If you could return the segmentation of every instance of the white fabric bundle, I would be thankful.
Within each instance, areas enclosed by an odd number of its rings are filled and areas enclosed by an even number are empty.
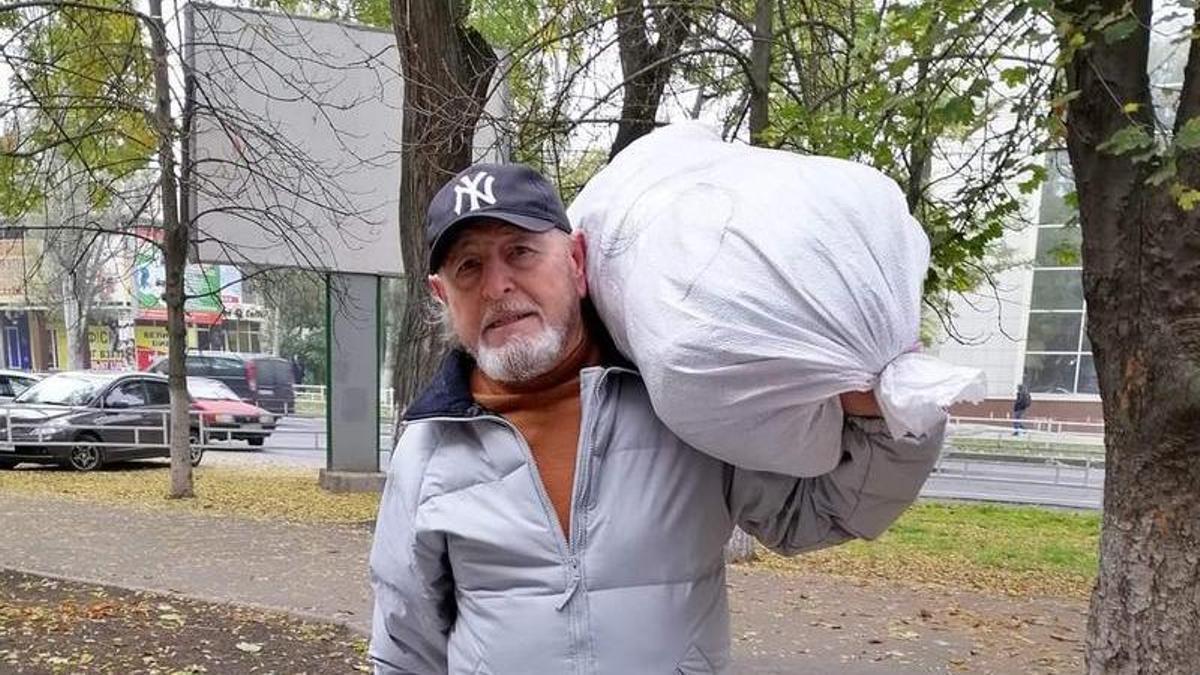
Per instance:
[[[929,261],[929,243],[895,183],[876,170],[853,162],[728,144],[706,125],[690,122],[665,127],[633,143],[587,184],[568,210],[572,223],[586,234],[590,296],[619,349],[640,368],[657,414],[678,436],[700,450],[744,468],[808,477],[829,471],[839,462],[842,415],[838,393],[874,389],[892,436],[923,433],[942,421],[945,407],[958,400],[979,400],[984,394],[982,374],[917,353],[922,287]]]

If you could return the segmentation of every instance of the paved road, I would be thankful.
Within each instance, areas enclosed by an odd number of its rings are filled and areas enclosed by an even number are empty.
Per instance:
[[[1077,466],[953,458],[944,460],[925,486],[923,495],[930,497],[1047,505],[1075,508],[1099,509],[1102,501],[1104,473],[1102,469]],[[205,462],[213,464],[269,464],[321,468],[326,465],[324,418],[286,417],[261,450],[252,451],[242,442],[216,443]],[[390,454],[385,450],[380,452],[380,466],[385,468]],[[380,448],[390,448],[389,434],[382,433]]]
[[[1010,462],[975,459],[945,459],[927,482],[922,495],[932,497],[1019,503],[1091,509],[1101,509],[1103,492],[1104,471],[1098,468],[1036,463]]]

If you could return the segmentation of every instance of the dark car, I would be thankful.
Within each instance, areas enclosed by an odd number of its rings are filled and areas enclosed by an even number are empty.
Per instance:
[[[295,410],[295,397],[292,365],[286,360],[276,356],[222,352],[189,352],[186,357],[187,375],[218,380],[234,391],[243,400],[275,413],[287,414]],[[154,360],[147,369],[151,372],[166,374],[168,366],[166,356]]]
[[[12,400],[16,396],[20,394],[41,379],[41,376],[28,372],[4,369],[0,369],[0,402]]]
[[[30,387],[4,408],[0,437],[0,468],[11,468],[21,462],[58,463],[80,471],[94,470],[106,462],[168,456],[169,392],[166,377],[148,373],[110,373],[80,371],[54,374]],[[199,465],[204,449],[192,439],[191,464]]]
[[[276,417],[269,412],[244,401],[223,383],[209,378],[188,377],[188,388],[192,409],[198,413],[198,419],[202,421],[204,445],[213,440],[246,440],[251,446],[260,447],[276,428]]]

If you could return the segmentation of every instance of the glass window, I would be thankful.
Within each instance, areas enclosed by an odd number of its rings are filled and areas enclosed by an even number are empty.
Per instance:
[[[1032,393],[1044,393],[1065,394],[1074,393],[1078,355],[1027,354],[1025,362],[1024,381]]]
[[[206,378],[188,378],[188,387],[190,395],[194,398],[200,400],[240,400],[240,397],[224,384],[218,381]]]
[[[60,374],[48,377],[40,381],[17,397],[17,401],[24,403],[75,406],[80,406],[90,403],[102,385],[102,381],[84,376],[78,376],[71,374]]]
[[[244,375],[244,367],[242,362],[237,359],[217,357],[211,359],[210,363],[211,367],[211,375],[218,377],[240,377]]]
[[[210,359],[206,357],[188,355],[186,358],[186,373],[189,375],[207,375],[210,371]],[[164,368],[156,372],[165,373],[167,372],[165,365],[167,361],[163,360]]]
[[[1042,194],[1039,212],[1039,223],[1048,224],[1061,224],[1069,222],[1075,217],[1076,209],[1068,203],[1067,197],[1076,190],[1068,154],[1063,150],[1050,153],[1047,159],[1047,171],[1046,180],[1042,186]]]
[[[6,377],[0,377],[0,396],[9,397],[14,395],[13,390],[10,384],[10,378]]]
[[[1037,246],[1034,264],[1037,267],[1080,267],[1082,263],[1081,258],[1081,229],[1075,225],[1065,227],[1041,227],[1037,233]]]
[[[1079,372],[1079,380],[1077,389],[1079,393],[1100,394],[1097,374],[1095,368],[1094,360],[1092,355],[1088,354],[1081,357]]]
[[[1078,351],[1082,318],[1082,312],[1047,313],[1032,312],[1029,319],[1027,350],[1035,352],[1074,352]]]
[[[147,397],[149,405],[158,406],[169,405],[170,401],[169,388],[167,383],[158,381],[146,381]]]
[[[138,407],[146,405],[145,391],[141,380],[134,380],[121,383],[105,396],[105,407]]]
[[[37,380],[27,378],[11,377],[9,380],[9,386],[12,392],[12,395],[19,395],[36,383]]]
[[[1082,310],[1084,304],[1080,271],[1076,270],[1047,270],[1037,269],[1034,273],[1031,310],[1050,310],[1054,309],[1077,310]]]

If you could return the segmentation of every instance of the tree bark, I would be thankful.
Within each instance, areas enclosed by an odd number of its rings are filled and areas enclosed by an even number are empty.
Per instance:
[[[64,325],[67,341],[67,369],[74,370],[85,370],[91,368],[90,357],[90,349],[88,341],[88,322],[87,311],[75,289],[71,273],[63,278],[62,289],[63,297]]]
[[[149,0],[150,18],[148,23],[153,63],[156,105],[154,119],[158,139],[159,183],[163,220],[163,243],[165,278],[164,296],[167,312],[168,346],[168,373],[170,396],[170,498],[185,498],[194,496],[192,467],[190,461],[190,420],[189,399],[186,384],[186,343],[184,271],[187,263],[189,238],[188,223],[182,222],[179,216],[179,192],[175,174],[174,139],[171,108],[167,40],[162,17],[162,0]]]
[[[754,31],[754,39],[751,51],[751,57],[753,80],[751,86],[749,121],[749,132],[752,145],[760,146],[767,145],[763,136],[769,125],[769,115],[771,56],[774,37],[773,23],[772,0],[756,0]]]
[[[1109,43],[1094,26],[1087,31],[1091,47],[1077,52],[1067,71],[1069,89],[1080,93],[1067,106],[1067,140],[1079,197],[1083,247],[1083,285],[1088,308],[1088,326],[1103,400],[1107,458],[1099,575],[1092,597],[1087,640],[1087,668],[1090,673],[1193,673],[1200,662],[1200,458],[1200,250],[1200,208],[1183,212],[1166,186],[1151,186],[1145,182],[1160,160],[1141,161],[1096,150],[1098,145],[1132,123],[1152,132],[1154,122],[1147,67],[1152,0],[1137,0],[1132,7],[1140,26],[1129,38]],[[1193,44],[1179,117],[1194,117],[1200,104],[1188,105],[1186,92],[1196,92],[1200,53]],[[1200,176],[1194,151],[1179,162],[1181,180],[1193,185]],[[1060,2],[1078,25],[1085,25],[1086,3]],[[1101,2],[1102,13],[1121,13],[1123,0]]]
[[[428,313],[427,256],[423,225],[426,208],[445,181],[471,164],[474,131],[482,114],[497,61],[495,52],[477,30],[465,25],[470,3],[465,0],[391,0],[393,24],[405,80],[399,207],[406,296],[393,369],[393,383],[398,413],[404,409],[435,372],[443,346],[436,326]]]
[[[610,150],[610,160],[631,143],[654,129],[661,100],[674,66],[673,55],[678,53],[690,30],[690,22],[684,10],[676,5],[659,9],[658,41],[650,43],[644,0],[619,0],[617,6],[618,45],[624,80],[621,116],[616,136]]]

